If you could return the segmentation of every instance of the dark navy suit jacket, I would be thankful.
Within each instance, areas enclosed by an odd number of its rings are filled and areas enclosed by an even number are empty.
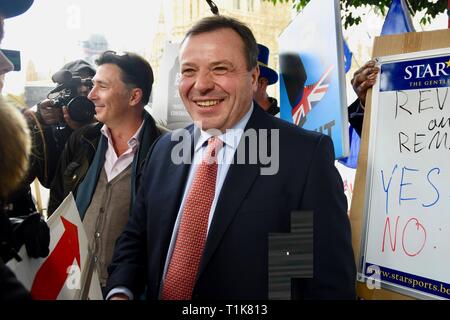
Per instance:
[[[307,131],[267,114],[256,104],[245,129],[279,129],[279,169],[276,175],[260,175],[261,164],[231,164],[222,187],[199,268],[198,278],[193,291],[193,299],[268,299],[268,233],[290,232],[290,215],[292,210],[314,210],[313,246],[314,260],[314,278],[295,281],[295,298],[316,299],[354,299],[356,275],[349,220],[347,214],[347,204],[342,181],[334,165],[334,153],[331,139],[325,135]],[[109,269],[110,276],[107,286],[108,290],[118,286],[124,286],[131,290],[135,297],[139,297],[146,288],[147,299],[157,299],[159,291],[167,253],[189,170],[189,164],[174,164],[171,160],[172,149],[179,141],[171,141],[171,135],[167,134],[159,139],[154,145],[142,176],[141,185],[130,220],[117,242],[113,261]],[[193,138],[190,143],[193,151]]]

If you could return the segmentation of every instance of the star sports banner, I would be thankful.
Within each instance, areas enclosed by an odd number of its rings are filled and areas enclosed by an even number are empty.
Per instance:
[[[381,69],[380,88],[380,92],[391,91],[419,89],[450,87],[450,81],[449,77],[450,71],[450,55],[444,55],[444,56],[432,58],[420,59],[409,61],[383,64]]]

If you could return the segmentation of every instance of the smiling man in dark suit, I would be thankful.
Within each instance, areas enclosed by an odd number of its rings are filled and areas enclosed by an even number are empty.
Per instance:
[[[353,299],[355,295],[355,268],[346,200],[341,179],[334,165],[333,143],[327,136],[304,130],[267,114],[252,99],[259,75],[257,44],[250,29],[237,20],[222,16],[203,18],[186,34],[180,49],[181,76],[179,90],[182,99],[194,122],[190,127],[163,137],[154,144],[141,180],[141,186],[132,215],[116,246],[107,286],[110,299],[138,299],[146,286],[147,299],[268,299],[268,233],[290,232],[290,215],[293,210],[310,210],[314,212],[314,274],[312,278],[295,281],[295,298],[314,299]]]

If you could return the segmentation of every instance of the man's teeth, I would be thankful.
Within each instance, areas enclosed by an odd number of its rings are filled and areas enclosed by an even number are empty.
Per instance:
[[[195,102],[198,103],[196,104],[202,107],[209,107],[217,104],[220,103],[220,100],[210,100],[206,101],[199,101]]]

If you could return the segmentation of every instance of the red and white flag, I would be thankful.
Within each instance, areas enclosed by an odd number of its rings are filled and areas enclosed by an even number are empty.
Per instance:
[[[7,264],[18,278],[31,293],[34,300],[56,300],[103,299],[97,273],[92,263],[88,248],[88,242],[72,193],[68,196],[47,222],[50,229],[50,253],[46,258],[34,259],[27,256],[25,247],[20,248],[19,255],[24,259],[20,262],[12,260]]]

